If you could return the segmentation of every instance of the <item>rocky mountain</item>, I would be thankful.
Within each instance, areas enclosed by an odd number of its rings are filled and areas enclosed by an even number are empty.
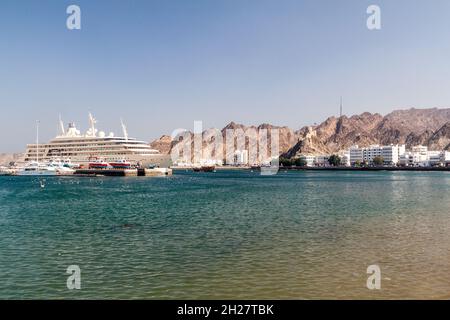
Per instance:
[[[396,110],[385,116],[379,114],[366,112],[359,115],[335,117],[330,117],[320,124],[313,126],[307,126],[295,131],[287,127],[274,126],[269,124],[262,124],[258,126],[247,126],[231,122],[221,130],[213,129],[205,130],[202,135],[203,157],[216,153],[215,147],[226,150],[226,129],[241,130],[248,136],[263,129],[279,129],[280,154],[286,157],[297,157],[301,154],[329,154],[350,148],[352,145],[367,146],[373,144],[406,144],[408,148],[415,145],[426,145],[432,150],[450,150],[450,109],[412,109],[407,110]],[[173,142],[169,136],[164,136],[150,143],[152,147],[166,153],[170,152],[175,146],[180,147],[179,143],[184,140],[180,137],[176,137]],[[249,138],[245,140],[245,149],[251,148]],[[223,140],[218,144],[215,143],[219,133]],[[236,139],[233,145],[238,146]]]
[[[235,130],[240,128],[248,138],[253,136],[257,139],[260,139],[260,135],[266,130],[268,139],[268,144],[267,146],[270,152],[271,146],[271,135],[272,129],[277,129],[279,136],[279,149],[280,153],[284,153],[288,151],[297,141],[297,134],[291,129],[286,126],[276,126],[269,124],[265,123],[258,126],[247,126],[231,122],[221,130],[222,135],[224,139],[224,143],[227,144],[226,137],[226,133],[227,129]],[[247,137],[244,145],[248,150],[250,141]],[[237,142],[236,140],[234,143],[237,148]]]
[[[441,150],[450,148],[450,109],[435,109],[412,109],[395,111],[385,116],[378,114],[365,113],[348,117],[344,116],[337,118],[331,117],[316,127],[305,127],[298,131],[300,141],[283,155],[290,158],[305,154],[321,153],[326,154],[334,153],[356,144],[360,146],[367,146],[371,144],[380,144],[384,145],[395,144],[406,144],[408,148],[415,145],[425,145],[434,150]]]
[[[432,135],[428,140],[427,146],[431,149],[434,150],[450,150],[450,122],[448,122]]]
[[[287,127],[280,127],[269,124],[262,124],[258,126],[247,126],[233,122],[231,122],[221,130],[211,128],[202,132],[202,154],[199,156],[204,159],[223,159],[219,154],[226,155],[227,145],[232,143],[236,150],[241,149],[252,150],[254,147],[256,151],[255,157],[259,156],[260,150],[257,143],[265,131],[267,134],[267,155],[271,156],[271,129],[278,129],[279,153],[286,153],[297,141],[297,136],[293,130]],[[177,136],[173,141],[170,137],[164,136],[150,143],[152,147],[164,153],[168,153],[174,151],[183,154],[186,145],[190,143],[191,157],[191,161],[194,156],[194,136],[192,132],[187,132]],[[241,131],[243,139],[240,139],[227,134],[238,135]]]
[[[150,143],[150,147],[159,151],[164,154],[168,154],[170,151],[172,147],[172,140],[171,136],[165,135],[164,135],[157,139],[155,140]]]

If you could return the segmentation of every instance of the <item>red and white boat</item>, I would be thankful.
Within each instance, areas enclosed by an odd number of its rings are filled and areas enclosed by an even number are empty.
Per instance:
[[[131,163],[124,159],[120,160],[108,163],[111,164],[109,165],[116,169],[130,169],[132,165],[131,164]]]
[[[105,169],[111,166],[110,165],[110,164],[102,159],[94,158],[94,159],[89,161],[89,168],[92,169]]]

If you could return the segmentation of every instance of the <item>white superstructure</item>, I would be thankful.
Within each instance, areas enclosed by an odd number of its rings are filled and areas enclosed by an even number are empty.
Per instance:
[[[38,159],[41,161],[49,161],[56,159],[70,160],[73,164],[87,164],[95,158],[101,158],[108,162],[126,160],[135,164],[139,163],[144,166],[151,164],[163,167],[169,165],[170,156],[162,154],[157,150],[151,148],[148,143],[129,137],[125,126],[121,120],[123,132],[123,137],[116,136],[112,133],[106,134],[102,131],[98,131],[95,125],[98,121],[89,113],[89,128],[85,134],[82,134],[76,127],[74,123],[69,123],[67,131],[60,119],[60,133],[48,143],[44,144],[28,144],[23,161],[28,162]]]

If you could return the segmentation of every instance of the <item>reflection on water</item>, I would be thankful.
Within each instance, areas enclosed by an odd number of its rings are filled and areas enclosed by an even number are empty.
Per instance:
[[[258,173],[233,171],[212,173],[180,173],[168,178],[79,178],[57,177],[46,179],[46,188],[40,188],[39,181],[30,177],[0,177],[0,298],[142,298],[146,299],[279,298],[305,299],[338,298],[450,298],[450,229],[450,200],[446,195],[450,190],[450,175],[446,173],[392,172],[290,172],[262,177]],[[370,291],[366,287],[366,268],[372,264],[380,265],[382,274],[381,290]],[[66,267],[76,264],[81,267],[82,289],[71,291],[66,288]]]

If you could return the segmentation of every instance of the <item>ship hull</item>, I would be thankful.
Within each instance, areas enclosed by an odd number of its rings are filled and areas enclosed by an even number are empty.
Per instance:
[[[55,171],[23,171],[15,173],[17,174],[15,175],[19,176],[56,176],[57,174],[57,172]]]

